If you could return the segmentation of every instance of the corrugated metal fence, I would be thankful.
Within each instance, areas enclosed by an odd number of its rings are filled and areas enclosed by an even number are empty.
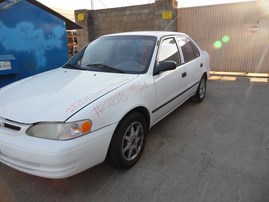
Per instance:
[[[179,14],[178,23],[178,31],[187,33],[189,35],[198,43],[200,47],[208,51],[211,57],[212,71],[219,71],[249,72],[262,73],[269,73],[269,1],[258,1],[256,2],[250,2],[201,7],[187,8],[181,8],[178,10]]]

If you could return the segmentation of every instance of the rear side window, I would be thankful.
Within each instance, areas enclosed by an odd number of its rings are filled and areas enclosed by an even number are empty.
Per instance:
[[[199,50],[198,49],[195,44],[188,39],[186,38],[180,38],[178,39],[177,39],[180,46],[182,50],[185,62],[185,63],[190,61],[200,56]]]

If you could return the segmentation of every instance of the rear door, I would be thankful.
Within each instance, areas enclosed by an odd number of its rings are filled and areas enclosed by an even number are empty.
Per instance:
[[[183,57],[183,66],[185,66],[188,70],[188,88],[191,88],[195,86],[198,84],[202,76],[203,72],[203,67],[204,65],[201,56],[201,54],[198,48],[188,37],[180,36],[176,38],[178,44],[181,49]]]

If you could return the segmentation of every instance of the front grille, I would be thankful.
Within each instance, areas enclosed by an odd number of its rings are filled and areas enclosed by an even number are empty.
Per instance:
[[[21,127],[13,125],[6,123],[4,123],[4,127],[12,130],[19,131],[21,130]]]
[[[16,132],[21,131],[21,130],[24,125],[25,124],[22,124],[5,119],[1,118],[0,119],[0,128],[6,129]]]

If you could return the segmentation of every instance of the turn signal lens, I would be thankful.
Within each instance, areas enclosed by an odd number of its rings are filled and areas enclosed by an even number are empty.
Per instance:
[[[91,130],[92,123],[90,121],[86,121],[82,123],[81,126],[82,134],[86,134],[90,132]]]

